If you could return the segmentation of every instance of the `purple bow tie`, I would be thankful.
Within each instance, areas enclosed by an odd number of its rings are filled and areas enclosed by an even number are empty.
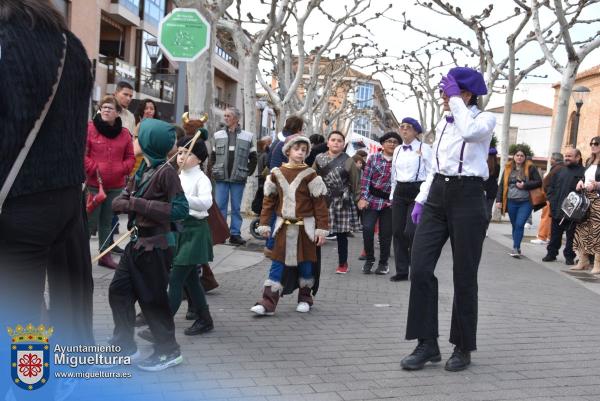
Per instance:
[[[450,115],[446,115],[448,116],[445,116],[445,118],[448,124],[449,123],[453,123],[454,121],[454,117]]]
[[[402,147],[404,151],[411,150],[412,150],[412,146],[410,145],[402,145]]]

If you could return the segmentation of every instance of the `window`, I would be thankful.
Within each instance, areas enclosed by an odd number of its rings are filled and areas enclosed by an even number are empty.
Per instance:
[[[361,109],[372,107],[373,105],[374,85],[372,84],[364,83],[357,86],[355,98],[356,98],[356,108]]]
[[[140,0],[118,0],[118,3],[124,6],[131,11],[137,16],[139,15]],[[115,2],[114,0],[113,3]]]
[[[144,5],[144,20],[154,25],[158,26],[160,21],[165,15],[165,4],[166,0],[145,0]]]
[[[362,116],[354,119],[353,124],[353,131],[356,133],[364,136],[370,138],[372,125],[370,119],[367,117]]]

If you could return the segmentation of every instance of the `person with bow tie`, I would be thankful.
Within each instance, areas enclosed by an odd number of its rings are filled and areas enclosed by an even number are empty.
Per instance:
[[[432,157],[432,150],[430,145],[423,143],[416,137],[423,132],[421,125],[413,118],[407,117],[402,120],[400,127],[400,135],[403,143],[395,149],[393,156],[391,179],[392,220],[395,263],[396,274],[389,279],[393,281],[403,281],[408,279],[410,260],[410,251],[415,227],[412,221],[411,214],[415,199],[419,191],[420,186],[425,180],[431,167]]]
[[[411,284],[406,334],[406,340],[418,339],[418,344],[412,353],[401,361],[402,368],[408,370],[422,369],[427,362],[440,362],[441,356],[437,341],[438,333],[438,286],[434,271],[444,245],[450,237],[452,246],[454,295],[449,343],[454,344],[454,352],[445,365],[445,369],[452,372],[466,369],[471,361],[471,352],[476,350],[476,342],[478,290],[477,275],[487,224],[487,211],[483,184],[488,175],[487,156],[496,120],[491,113],[481,111],[477,105],[477,97],[488,93],[483,76],[478,71],[465,67],[454,67],[441,80],[440,86],[444,110],[451,113],[436,126],[436,139],[432,147],[433,151],[432,167],[416,198],[416,202],[411,215],[417,225],[411,255]]]
[[[380,258],[374,274],[384,275],[389,272],[388,262],[392,237],[392,217],[390,197],[391,191],[391,177],[392,157],[401,140],[400,136],[395,132],[388,132],[379,138],[383,151],[372,154],[367,160],[361,179],[361,195],[357,206],[362,212],[363,234],[363,244],[365,252],[365,263],[362,270],[363,274],[370,274],[375,261],[374,248],[374,241],[375,227],[379,219],[379,230]]]

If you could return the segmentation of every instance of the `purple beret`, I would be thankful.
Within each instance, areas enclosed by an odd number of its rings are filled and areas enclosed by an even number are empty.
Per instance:
[[[488,92],[484,79],[481,73],[471,68],[465,67],[456,67],[451,69],[447,74],[450,75],[457,81],[459,88],[470,92],[478,96],[487,94]]]
[[[418,121],[410,117],[405,117],[402,121],[402,123],[406,123],[410,124],[417,133],[422,133],[422,128]]]
[[[492,147],[493,148],[489,148],[489,150],[488,154],[491,155],[497,155],[498,152],[497,149]]]

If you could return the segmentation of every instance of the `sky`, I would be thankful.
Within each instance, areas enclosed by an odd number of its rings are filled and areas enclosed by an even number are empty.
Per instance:
[[[369,22],[370,36],[378,45],[381,50],[387,49],[388,58],[379,60],[383,62],[397,63],[403,51],[414,50],[426,43],[428,39],[425,35],[408,29],[402,30],[402,23],[391,20],[402,20],[403,11],[414,25],[440,35],[450,35],[473,41],[474,35],[459,22],[450,17],[442,16],[420,6],[414,5],[414,1],[373,0],[364,15],[371,16],[385,9],[392,3],[392,7],[381,16]],[[504,0],[473,1],[463,0],[456,0],[451,3],[460,8],[465,16],[480,12],[488,4],[492,4],[493,8],[491,22],[502,16],[510,15],[515,6],[512,1]],[[305,29],[307,35],[305,49],[308,51],[324,41],[331,28],[331,23],[319,13],[314,12],[308,20]],[[388,102],[397,116],[415,112],[416,108],[413,100],[402,102],[402,88],[381,74],[376,77],[381,80],[384,87],[389,91]],[[499,27],[490,29],[489,34],[494,46],[495,59],[506,56],[506,37],[511,30],[512,22],[508,22]],[[552,83],[560,81],[560,74],[547,63],[533,72],[539,76],[526,79],[524,83]],[[243,0],[240,14],[244,17],[248,11],[256,18],[265,18],[268,10],[259,0]],[[536,41],[528,45],[519,55],[517,65],[525,66],[543,55]],[[343,15],[345,5],[351,4],[354,0],[327,0],[322,4],[325,10],[335,16]],[[600,22],[580,27],[574,34],[574,40],[588,38],[600,29]],[[579,72],[600,64],[600,49],[596,49],[584,60]],[[600,15],[600,4],[594,4],[582,15],[583,19]],[[491,104],[502,103],[503,95],[499,94],[492,97]],[[567,56],[564,52],[556,51],[556,58],[563,63]],[[556,17],[546,12],[542,17],[542,25],[551,18]],[[472,66],[475,59],[465,58],[461,61]],[[291,34],[295,33],[295,22],[288,27]],[[227,11],[232,15],[238,15],[234,6]],[[256,30],[257,26],[248,25],[247,29],[251,32]],[[532,29],[526,28],[522,36]],[[301,6],[299,12],[305,11]],[[438,80],[439,76],[431,79]],[[402,75],[396,75],[397,79]]]

